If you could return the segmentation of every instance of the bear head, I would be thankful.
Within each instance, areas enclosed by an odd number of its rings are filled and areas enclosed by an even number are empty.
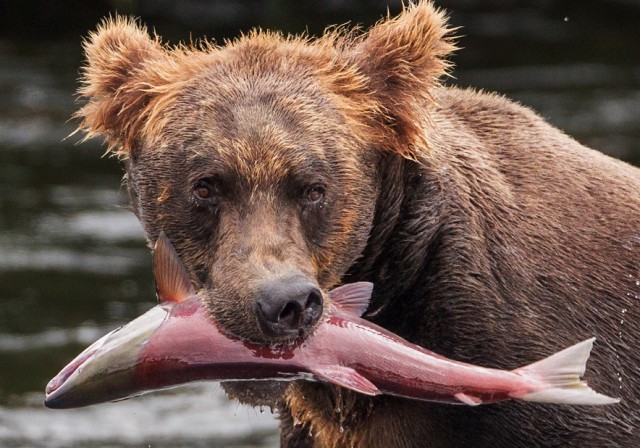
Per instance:
[[[365,33],[336,28],[315,39],[255,31],[221,47],[207,42],[169,47],[132,20],[120,17],[108,19],[85,42],[86,61],[80,93],[86,104],[76,113],[87,136],[103,135],[112,151],[124,161],[131,204],[151,245],[163,230],[173,243],[213,317],[230,332],[255,341],[289,341],[311,330],[327,307],[326,290],[338,284],[363,255],[385,185],[381,173],[389,157],[418,159],[428,145],[428,121],[421,112],[431,99],[429,93],[449,66],[446,57],[454,48],[443,14],[428,3],[407,6],[397,18],[383,20]]]

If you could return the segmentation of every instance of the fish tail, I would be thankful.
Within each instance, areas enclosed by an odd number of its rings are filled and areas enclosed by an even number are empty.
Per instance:
[[[595,338],[591,338],[574,345],[539,361],[517,369],[512,372],[523,376],[532,377],[543,383],[545,386],[518,396],[512,397],[528,401],[580,405],[604,405],[618,403],[620,399],[607,396],[596,392],[587,385],[581,378],[585,371],[586,366]]]

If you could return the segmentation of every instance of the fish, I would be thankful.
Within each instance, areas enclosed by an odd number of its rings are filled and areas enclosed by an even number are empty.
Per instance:
[[[330,304],[321,321],[310,334],[291,343],[259,344],[229,334],[218,326],[195,291],[188,275],[169,239],[162,232],[154,248],[154,273],[159,304],[140,317],[104,336],[81,353],[47,384],[44,405],[56,409],[79,407],[124,399],[144,393],[195,381],[273,380],[280,381],[306,380],[328,382],[370,397],[385,394],[419,400],[474,406],[512,399],[528,401],[577,405],[606,405],[618,403],[619,399],[597,393],[581,380],[595,339],[587,339],[537,362],[512,370],[488,368],[446,358],[403,339],[397,335],[360,317],[368,307],[373,285],[367,282],[348,283],[329,291]]]

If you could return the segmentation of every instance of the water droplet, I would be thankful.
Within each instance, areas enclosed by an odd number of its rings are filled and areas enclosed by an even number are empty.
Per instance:
[[[344,431],[344,427],[341,425],[339,429],[340,433],[343,433]]]
[[[340,414],[341,412],[341,408],[339,407],[338,406],[335,410],[336,413]]]
[[[635,282],[636,286],[640,286],[640,280],[636,280]]]
[[[569,21],[569,17],[565,16],[564,18],[564,22],[568,22]]]

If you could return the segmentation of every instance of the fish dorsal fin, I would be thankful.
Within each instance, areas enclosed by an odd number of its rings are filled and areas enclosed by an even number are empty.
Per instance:
[[[354,282],[356,283],[345,284],[330,291],[329,295],[333,303],[342,310],[361,316],[366,310],[368,308],[373,288],[373,284],[369,282]]]
[[[343,387],[360,393],[372,396],[379,395],[381,392],[375,385],[352,368],[341,366],[328,366],[311,369],[311,372],[320,379]]]
[[[179,257],[170,241],[164,232],[161,232],[155,244],[153,255],[153,268],[156,286],[156,291],[159,303],[174,302],[180,302],[189,297],[195,294],[194,290],[189,277]]]

